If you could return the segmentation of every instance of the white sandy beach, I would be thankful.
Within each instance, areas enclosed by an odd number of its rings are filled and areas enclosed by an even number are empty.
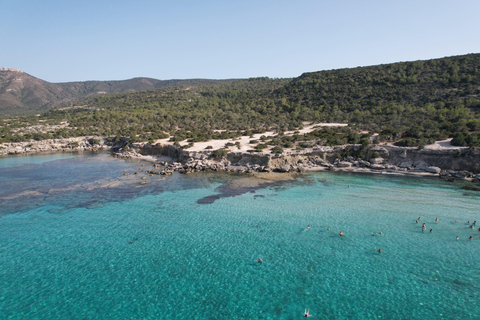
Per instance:
[[[193,146],[185,150],[188,151],[201,151],[206,150],[207,147],[212,146],[211,150],[214,150],[224,148],[230,151],[235,152],[246,152],[249,150],[254,148],[255,144],[250,144],[250,140],[259,140],[262,135],[267,137],[274,136],[276,132],[270,131],[258,134],[254,134],[252,137],[248,136],[244,136],[234,139],[211,140],[204,142],[195,142]],[[293,131],[286,131],[284,135],[293,135],[297,131],[301,134],[309,133],[317,128],[315,127],[349,126],[345,123],[319,123],[317,124],[313,124],[306,126],[302,129]],[[167,144],[173,144],[173,142],[169,141],[168,142],[169,138],[166,139],[156,140],[156,143]],[[233,143],[240,142],[240,147],[232,146],[225,148],[225,146],[228,142]],[[187,141],[183,141],[179,144],[186,145]],[[263,153],[270,153],[270,150],[264,150]]]

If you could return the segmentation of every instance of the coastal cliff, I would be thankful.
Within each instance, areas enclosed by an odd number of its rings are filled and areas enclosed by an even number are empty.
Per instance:
[[[147,143],[138,143],[133,145],[131,151],[114,153],[118,157],[153,156],[167,156],[173,159],[172,163],[162,163],[167,172],[178,171],[184,173],[209,170],[243,172],[247,173],[275,171],[280,172],[294,172],[324,170],[359,171],[383,172],[387,173],[426,174],[443,177],[447,179],[463,179],[468,178],[477,181],[480,177],[480,148],[459,148],[439,150],[431,149],[423,149],[385,145],[381,146],[373,145],[362,151],[367,155],[362,158],[357,158],[348,154],[362,149],[362,145],[329,146],[299,150],[277,154],[230,152],[221,158],[212,158],[212,151],[189,151],[173,145],[151,145]]]
[[[216,158],[212,156],[213,151],[189,151],[170,144],[160,144],[138,143],[130,144],[128,148],[121,149],[127,145],[126,141],[112,141],[104,137],[79,137],[27,142],[8,143],[0,145],[0,156],[12,154],[26,154],[42,152],[64,152],[110,150],[114,157],[126,158],[150,156],[160,156],[167,157],[172,160],[156,163],[156,167],[168,173],[175,171],[186,173],[197,171],[229,171],[249,173],[274,171],[279,172],[296,172],[322,170],[363,171],[394,173],[422,173],[439,176],[449,179],[463,179],[468,178],[476,181],[480,179],[480,148],[424,149],[386,145],[373,145],[365,149],[360,145],[328,146],[291,151],[280,154],[240,152],[229,151],[224,157]],[[350,155],[361,150],[365,156],[360,158]]]

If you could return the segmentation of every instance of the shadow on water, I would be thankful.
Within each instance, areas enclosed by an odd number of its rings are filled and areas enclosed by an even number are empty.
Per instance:
[[[197,201],[198,204],[211,204],[220,199],[224,198],[233,197],[249,193],[254,193],[258,190],[269,188],[277,191],[291,187],[295,185],[310,185],[315,183],[315,180],[307,175],[301,175],[291,176],[291,179],[282,179],[274,180],[262,179],[250,176],[230,175],[228,180],[224,180],[222,184],[214,190],[218,192],[218,193],[202,198]],[[254,198],[265,198],[265,195],[254,195]]]
[[[213,203],[217,200],[222,198],[233,197],[248,193],[255,193],[256,190],[260,189],[260,187],[246,188],[236,188],[220,187],[220,192],[221,193],[212,195],[202,198],[197,201],[197,203],[202,204],[209,204]]]

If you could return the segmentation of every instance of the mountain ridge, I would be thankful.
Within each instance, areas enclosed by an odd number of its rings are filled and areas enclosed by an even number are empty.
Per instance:
[[[209,79],[182,79],[160,80],[152,78],[142,77],[136,77],[131,79],[102,81],[100,80],[64,82],[62,83],[52,83],[33,76],[19,69],[14,68],[0,67],[0,117],[4,117],[30,115],[37,113],[42,113],[60,105],[72,103],[75,100],[90,96],[150,90],[172,86],[211,84],[235,81],[239,79],[227,79],[223,80]]]

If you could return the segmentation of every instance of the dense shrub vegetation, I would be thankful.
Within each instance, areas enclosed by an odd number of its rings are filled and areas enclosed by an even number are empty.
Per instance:
[[[398,145],[411,146],[423,145],[442,138],[454,137],[454,144],[479,146],[480,120],[478,114],[480,107],[480,53],[440,59],[307,73],[295,79],[254,78],[240,81],[210,85],[168,88],[125,94],[89,98],[77,103],[83,107],[52,110],[38,118],[26,118],[9,122],[0,128],[0,138],[2,142],[87,135],[126,136],[136,140],[150,140],[171,136],[172,141],[182,141],[186,139],[190,143],[212,139],[225,139],[273,130],[279,133],[302,128],[304,122],[347,122],[353,130],[343,128],[319,130],[305,137],[280,136],[266,144],[273,146],[290,147],[300,140],[315,140],[317,144],[331,145],[347,143],[368,143],[368,135],[357,133],[363,131],[379,133],[378,139],[395,141]],[[15,133],[14,127],[37,124],[39,120],[50,124],[68,121],[69,127],[45,133],[25,134]],[[255,150],[260,150],[267,141],[263,141]],[[312,146],[307,143],[302,143],[299,148]]]

